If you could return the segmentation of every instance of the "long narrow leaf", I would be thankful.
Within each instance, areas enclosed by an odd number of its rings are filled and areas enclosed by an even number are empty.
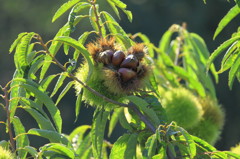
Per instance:
[[[52,23],[53,22],[57,19],[63,14],[67,11],[73,6],[82,0],[71,0],[67,2],[62,5],[57,11],[54,15],[52,19]]]
[[[56,94],[59,89],[63,84],[63,83],[67,76],[67,73],[66,72],[62,72],[59,77],[57,82],[53,90],[51,95],[49,96],[52,97]]]
[[[18,152],[18,156],[21,158],[25,158],[27,154],[28,153],[24,150],[22,150],[20,149],[26,147],[24,146],[29,146],[29,140],[27,135],[20,135],[22,136],[18,136],[16,140],[16,148],[19,149]],[[15,116],[12,121],[13,121],[13,123],[15,134],[16,136],[21,134],[26,133],[25,129],[22,123],[19,118]]]
[[[30,107],[26,106],[22,108],[29,113],[36,121],[38,124],[40,129],[50,130],[55,131],[55,129],[52,124],[50,120],[47,119],[37,111],[34,109]]]
[[[218,25],[218,26],[214,34],[213,40],[214,39],[215,39],[219,33],[223,30],[230,21],[240,13],[240,10],[238,5],[236,5],[230,10],[229,11],[222,19]]]
[[[96,159],[101,159],[102,155],[102,150],[104,134],[107,120],[109,113],[109,112],[101,110],[96,110],[94,116],[92,128],[91,132],[92,136],[92,144],[93,154]]]
[[[232,66],[229,72],[229,75],[228,84],[230,88],[231,90],[232,88],[235,77],[236,76],[239,71],[240,73],[240,54],[239,54],[236,60],[236,61]]]
[[[89,68],[88,75],[88,79],[89,79],[92,73],[93,69],[93,63],[89,53],[84,46],[74,39],[73,38],[61,36],[62,37],[58,37],[54,40],[66,43],[79,51],[84,57],[87,60]]]
[[[44,103],[50,114],[53,120],[58,131],[59,132],[61,132],[62,128],[62,119],[60,115],[60,112],[52,100],[48,95],[37,88],[35,83],[31,81],[19,78],[20,79],[14,79],[17,81],[21,81],[25,82],[20,85],[20,86],[26,89],[34,94],[36,98],[37,98]]]
[[[55,131],[48,130],[44,130],[33,128],[34,129],[30,129],[27,133],[27,134],[32,135],[34,135],[42,137],[48,139],[50,142],[55,143],[61,143],[65,145],[68,145],[69,143],[69,142],[65,136]]]
[[[29,33],[25,32],[22,32],[24,33],[20,33],[17,38],[16,40],[15,38],[15,40],[11,46],[10,45],[9,53],[13,53],[12,52],[16,47],[24,36]]]
[[[65,95],[73,85],[74,83],[74,81],[72,81],[68,83],[59,95],[56,102],[56,104],[57,106],[60,101]]]

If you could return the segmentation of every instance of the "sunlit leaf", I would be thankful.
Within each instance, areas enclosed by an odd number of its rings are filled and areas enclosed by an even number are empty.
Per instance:
[[[122,111],[123,108],[118,108],[117,110],[116,108],[111,116],[111,118],[109,124],[108,136],[110,137],[112,133],[112,132],[114,129],[118,121],[119,115]]]
[[[152,109],[148,108],[149,104],[146,101],[139,97],[135,96],[128,96],[123,98],[127,99],[135,104],[139,110],[143,111],[143,113],[147,115],[149,119],[153,122],[155,126],[158,126],[160,123],[160,121],[158,117],[154,111]]]
[[[12,52],[16,47],[24,36],[28,34],[27,32],[22,32],[24,33],[20,33],[17,38],[16,40],[15,38],[15,40],[10,47],[9,52],[9,53],[13,53]]]
[[[24,106],[23,109],[29,113],[36,121],[39,126],[40,129],[50,130],[55,131],[55,129],[52,124],[50,120],[47,119],[37,111],[34,109],[30,107],[26,106]]]
[[[153,154],[154,156],[156,151],[157,146],[157,142],[156,135],[155,133],[154,135],[150,136],[145,144],[144,151],[144,153],[145,151],[144,156],[148,158],[152,158]]]
[[[18,78],[20,79],[16,79],[16,80],[25,82],[20,85],[20,86],[24,88],[33,93],[36,97],[37,98],[44,103],[50,114],[53,120],[58,131],[59,132],[61,132],[62,126],[62,119],[60,115],[60,111],[58,109],[55,105],[51,98],[45,93],[40,90],[34,85],[38,85],[33,82],[28,80],[22,79]]]
[[[66,72],[62,72],[59,77],[57,82],[56,83],[56,84],[52,92],[50,97],[52,97],[56,94],[59,89],[63,84],[63,83],[67,76],[67,73]]]
[[[69,136],[69,141],[73,141],[73,140],[77,135],[78,137],[78,144],[80,144],[87,130],[91,129],[91,126],[89,125],[82,125],[78,127],[73,130]]]
[[[233,64],[229,72],[229,75],[228,84],[231,90],[232,88],[235,77],[240,70],[240,55],[239,53],[235,63]]]
[[[65,156],[66,158],[75,159],[75,155],[73,149],[68,148],[67,146],[59,143],[50,143],[48,144],[47,144],[43,146],[40,148],[41,152],[48,151],[52,151],[57,153],[57,154]]]
[[[78,116],[80,112],[81,105],[83,92],[84,91],[82,88],[81,90],[77,96],[77,98],[75,108],[75,121],[77,121]]]
[[[187,145],[189,149],[190,154],[189,154],[191,158],[195,157],[197,152],[197,149],[195,143],[192,138],[190,134],[188,134],[188,132],[182,128],[180,127],[176,128],[179,130],[186,140],[186,143],[189,145]]]
[[[82,0],[69,0],[69,1],[65,3],[57,10],[52,19],[52,23],[53,22],[57,19],[63,14],[76,4]]]
[[[37,149],[31,146],[26,146],[22,149],[26,150],[27,153],[28,151],[29,155],[30,153],[32,157],[37,158],[38,154],[37,150],[35,150]]]
[[[14,61],[15,65],[18,70],[23,70],[27,68],[25,67],[29,64],[28,63],[27,57],[28,49],[30,42],[35,34],[36,33],[32,32],[30,33],[29,33],[22,37],[20,42],[18,44],[16,48],[16,51],[14,55]]]
[[[46,55],[44,60],[45,62],[43,66],[42,65],[42,69],[40,75],[40,79],[41,81],[44,77],[50,66],[52,61],[52,57],[48,55]],[[62,42],[56,41],[52,41],[51,45],[48,50],[49,50],[50,54],[53,56],[55,56],[62,45]],[[56,35],[53,40],[54,40],[60,36],[64,36],[62,35],[66,34],[64,33],[68,31],[69,27],[68,23],[66,24],[60,29]]]
[[[110,155],[110,159],[124,159],[135,158],[136,152],[137,135],[138,134],[125,134],[119,138],[114,144],[111,151]]]
[[[72,81],[68,83],[59,95],[56,102],[56,104],[57,106],[60,101],[65,95],[68,91],[69,91],[70,87],[71,89],[74,83],[74,81]]]
[[[18,136],[16,140],[16,148],[19,149],[18,152],[18,156],[21,158],[25,158],[27,154],[27,152],[23,150],[20,149],[26,147],[24,146],[29,146],[29,140],[27,135],[26,134],[24,135]],[[18,117],[14,116],[13,120],[12,118],[14,130],[16,136],[21,134],[26,133],[25,129],[22,123]]]
[[[107,111],[99,110],[95,110],[93,121],[91,133],[92,137],[92,146],[93,154],[96,159],[100,159],[102,155],[102,150],[104,134],[107,120],[108,118],[109,112]]]
[[[48,139],[50,142],[55,143],[61,143],[65,145],[68,145],[69,142],[65,136],[55,131],[48,130],[44,130],[33,128],[34,129],[30,129],[27,133],[31,135],[34,135],[42,137]]]
[[[74,39],[73,38],[61,36],[62,37],[58,37],[54,40],[66,43],[79,51],[84,57],[87,60],[89,68],[88,75],[88,79],[89,79],[92,73],[93,67],[93,63],[90,57],[90,54],[89,53],[84,46]]]
[[[239,9],[238,5],[236,5],[230,10],[229,11],[222,19],[219,23],[217,28],[214,34],[213,40],[214,39],[215,39],[220,32],[225,28],[228,23],[240,13],[240,9]]]

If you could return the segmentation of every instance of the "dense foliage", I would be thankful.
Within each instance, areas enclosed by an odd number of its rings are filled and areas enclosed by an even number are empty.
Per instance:
[[[228,151],[219,151],[213,146],[218,138],[224,122],[224,114],[217,101],[214,80],[218,83],[218,74],[229,69],[229,83],[230,89],[235,78],[240,80],[239,71],[240,64],[239,60],[238,41],[239,37],[238,32],[233,34],[232,38],[223,43],[210,55],[204,40],[198,34],[189,32],[186,28],[186,24],[179,25],[175,24],[170,27],[161,38],[158,46],[154,45],[147,36],[141,33],[127,34],[110,13],[101,9],[96,0],[85,1],[71,0],[62,5],[52,18],[53,22],[59,18],[66,12],[71,9],[67,23],[59,30],[54,38],[46,42],[38,33],[32,32],[21,33],[11,46],[9,51],[14,53],[14,61],[16,70],[11,81],[1,88],[1,97],[5,100],[1,105],[4,109],[7,117],[5,121],[0,122],[6,126],[6,131],[9,135],[9,141],[4,140],[0,142],[1,150],[9,159],[13,156],[20,158],[109,158],[226,158],[240,158],[238,154]],[[81,125],[67,135],[62,133],[62,119],[60,111],[57,106],[61,100],[73,87],[77,90],[75,111],[76,118],[78,117],[82,101],[96,107],[92,125]],[[37,122],[39,128],[26,129],[16,114],[16,109],[22,109],[29,113]],[[120,0],[107,0],[107,2],[119,19],[121,14],[126,14],[127,18],[132,21],[132,14]],[[214,37],[218,35],[221,31],[239,12],[238,0],[236,6],[230,10],[220,23]],[[114,143],[108,142],[105,137],[106,131],[109,137],[118,122],[127,131]],[[81,22],[87,18],[93,29],[83,33],[77,40],[70,36],[77,30],[81,28]],[[31,146],[30,135],[35,135],[49,140],[48,144],[43,145],[38,149]],[[221,69],[217,72],[212,62],[220,53],[227,50],[223,59]],[[56,57],[65,57],[66,61],[62,62]],[[64,54],[60,54],[62,48]],[[50,85],[54,85],[52,91]],[[63,86],[65,81],[69,82]]]

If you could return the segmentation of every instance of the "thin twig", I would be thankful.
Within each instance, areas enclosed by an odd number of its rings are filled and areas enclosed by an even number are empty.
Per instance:
[[[90,0],[90,2],[93,7],[94,12],[96,20],[95,22],[96,22],[99,32],[99,35],[101,39],[103,36],[102,29],[101,31],[102,27],[99,20],[100,20],[100,17],[97,12],[97,9],[95,4],[96,0]]]
[[[9,94],[7,88],[6,87],[2,88],[2,89],[4,93],[4,96],[3,96],[5,103],[6,110],[7,114],[7,122],[8,132],[10,140],[10,143],[12,150],[13,153],[15,150],[15,144],[13,136],[13,134],[11,126],[10,114],[9,107],[9,97],[8,99]]]

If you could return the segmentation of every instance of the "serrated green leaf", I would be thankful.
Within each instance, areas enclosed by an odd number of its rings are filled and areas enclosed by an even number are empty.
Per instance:
[[[84,57],[87,60],[89,68],[88,74],[88,78],[86,79],[89,79],[92,73],[93,69],[93,63],[89,53],[84,46],[74,39],[69,37],[61,36],[62,37],[58,37],[54,40],[66,43],[79,51]]]
[[[41,81],[40,85],[43,89],[43,91],[46,91],[49,85],[56,76],[57,78],[57,75],[55,74],[51,75],[48,76],[48,77]]]
[[[225,71],[230,68],[238,55],[238,41],[235,42],[229,47],[224,56],[221,62],[221,67],[219,71],[217,72],[220,73],[221,73]]]
[[[132,22],[133,16],[132,17],[132,12],[128,10],[123,10],[123,11],[127,16],[129,21]]]
[[[208,60],[207,65],[207,69],[209,69],[212,63],[219,54],[221,53],[225,50],[236,41],[240,39],[240,38],[239,36],[235,36],[221,44],[211,55]]]
[[[89,125],[82,125],[78,127],[73,130],[69,136],[69,141],[71,141],[71,143],[76,136],[77,136],[78,142],[76,143],[80,144],[82,142],[83,138],[84,137],[87,130],[91,129],[91,126]]]
[[[238,53],[239,55],[240,53],[239,51],[234,51],[233,54],[232,52],[230,56],[229,54],[229,57],[223,61],[222,59],[221,66],[221,67],[219,71],[217,72],[220,73],[221,73],[227,70],[234,65],[238,57]]]
[[[199,145],[198,148],[200,146],[201,149],[206,152],[212,152],[217,151],[217,149],[205,141],[195,136],[193,136],[191,135],[192,140],[197,144]]]
[[[210,54],[206,45],[206,44],[202,38],[198,35],[194,33],[190,33],[192,44],[193,42],[193,46],[197,51],[201,58],[201,62],[202,61],[205,66],[206,64],[206,63],[210,55]],[[215,79],[216,83],[218,83],[218,75],[217,73],[214,65],[211,65],[210,69]]]
[[[94,114],[93,122],[92,127],[91,133],[92,137],[92,149],[94,158],[99,159],[101,159],[102,155],[102,148],[104,135],[106,124],[109,114],[109,112],[101,110],[96,110]]]
[[[169,47],[171,40],[172,35],[174,32],[173,31],[169,29],[169,30],[166,31],[163,35],[159,43],[158,49],[159,47],[161,51],[167,53],[167,51]]]
[[[167,68],[171,71],[172,71],[177,74],[177,75],[190,83],[192,87],[192,89],[195,89],[198,93],[198,94],[203,97],[207,94],[206,93],[203,86],[198,80],[199,79],[194,79],[191,74],[190,74],[185,70],[181,67],[177,66],[172,66],[174,67]]]
[[[51,97],[52,97],[56,94],[59,89],[63,84],[63,83],[67,76],[67,73],[66,72],[62,72],[59,77],[57,82],[56,83],[56,84],[50,96]]]
[[[26,106],[24,106],[23,109],[29,113],[36,121],[40,129],[44,129],[49,130],[56,131],[52,124],[50,120],[47,119],[37,111],[34,109],[30,107]]]
[[[59,95],[56,102],[56,104],[57,106],[60,101],[65,95],[68,91],[69,91],[70,87],[71,89],[74,84],[74,81],[72,81],[68,83]]]
[[[229,158],[230,156],[236,158],[236,159],[240,159],[240,155],[229,151],[222,151],[228,155]]]
[[[115,3],[116,6],[122,9],[125,9],[127,6],[125,3],[119,0],[110,0],[114,3]]]
[[[20,33],[17,38],[16,40],[15,38],[15,40],[10,47],[9,52],[9,53],[13,53],[12,52],[16,47],[24,36],[28,34],[27,32],[22,32],[24,33]]]
[[[18,44],[16,48],[16,50],[14,56],[14,61],[15,65],[18,70],[23,70],[24,72],[24,70],[28,64],[27,56],[28,50],[28,49],[30,42],[35,34],[36,33],[32,32],[30,33],[29,33],[22,37],[20,42]]]
[[[156,151],[157,145],[157,143],[156,134],[154,134],[148,138],[146,143],[145,144],[144,153],[145,151],[144,156],[150,159],[151,157],[152,159],[153,154],[154,156]]]
[[[22,147],[29,146],[29,140],[27,135],[26,134],[24,135],[19,136],[18,135],[26,133],[25,129],[22,123],[18,117],[14,116],[12,120],[15,134],[15,136],[18,136],[16,139],[16,147],[18,150],[18,156],[21,158],[25,158],[27,154],[27,152],[21,149],[24,148]]]
[[[119,119],[119,115],[123,110],[123,108],[116,108],[111,116],[110,122],[109,122],[108,137],[110,137]]]
[[[80,112],[81,105],[83,92],[84,91],[82,88],[81,90],[77,96],[77,98],[75,108],[75,121],[77,121],[78,116]]]
[[[37,150],[35,150],[37,149],[31,146],[26,146],[22,149],[26,150],[27,153],[28,151],[29,155],[30,153],[33,158],[37,158],[38,154]]]
[[[107,0],[108,3],[111,7],[115,13],[118,17],[120,19],[121,19],[119,13],[119,12],[114,2],[111,1],[113,0]]]
[[[52,57],[48,55],[46,55],[44,60],[45,62],[43,66],[42,65],[42,69],[40,75],[40,79],[41,81],[44,77],[50,66],[52,61]],[[53,41],[51,44],[50,48],[49,46],[49,51],[52,56],[55,56],[62,45],[62,42],[57,41]],[[60,36],[63,36],[65,33],[66,32],[68,31],[69,27],[68,23],[66,24],[60,29],[56,35],[53,40],[54,40]]]
[[[240,55],[239,53],[235,63],[233,64],[229,72],[229,75],[228,84],[231,90],[232,88],[235,77],[240,70]]]
[[[94,33],[96,32],[85,32],[78,38],[78,42],[83,45],[85,45],[85,43],[87,39],[90,34]],[[78,60],[80,53],[76,48],[73,55],[73,59],[76,61],[78,61]]]
[[[34,129],[30,129],[27,133],[27,134],[32,135],[34,135],[42,137],[48,139],[50,142],[55,143],[61,143],[65,145],[68,145],[69,143],[69,142],[65,136],[55,131],[48,130],[44,130],[33,128]]]
[[[40,55],[34,59],[31,63],[30,68],[28,71],[28,77],[32,79],[37,79],[37,76],[36,78],[35,74],[40,68],[43,64],[44,62],[44,55]]]
[[[135,158],[136,156],[136,149],[137,139],[138,135],[134,133],[135,134],[125,134],[118,139],[114,144],[111,151],[110,155],[110,159],[126,159]]]
[[[119,115],[119,121],[122,127],[130,131],[134,130],[133,129],[133,128],[127,120],[124,112],[123,109],[122,110]]]
[[[91,139],[91,135],[90,133],[88,134],[84,137],[82,141],[79,141],[79,144],[76,150],[76,152],[79,156],[82,159],[88,159],[92,157],[92,144]]]
[[[127,144],[129,139],[131,135],[129,134],[124,134],[123,136],[119,137],[117,141],[114,144],[111,150],[110,157],[108,158],[113,159],[127,159],[124,156],[125,153],[127,148]]]
[[[235,5],[234,7],[229,10],[229,11],[222,19],[219,23],[217,28],[214,34],[213,40],[214,39],[215,39],[220,32],[225,28],[228,23],[240,13],[240,9],[239,9],[238,5]]]
[[[121,43],[122,43],[125,48],[126,49],[130,48],[134,43],[133,42],[130,38],[129,40],[129,37],[125,35],[119,34],[114,34],[114,37],[116,37],[116,40]]]
[[[52,23],[53,22],[57,19],[63,14],[76,4],[82,0],[69,0],[69,1],[65,3],[57,10],[52,19]]]
[[[148,108],[149,104],[146,101],[139,97],[135,96],[131,95],[133,96],[128,96],[123,98],[126,99],[127,99],[135,104],[139,110],[140,110],[145,114],[146,114],[148,118],[152,121],[155,126],[158,126],[160,123],[160,121],[158,117],[154,111],[152,109]]]
[[[196,146],[191,136],[192,135],[189,135],[187,131],[180,127],[178,127],[177,130],[179,130],[184,137],[186,141],[187,145],[189,149],[190,154],[189,154],[191,158],[194,158],[196,156],[197,150]]]
[[[21,96],[20,101],[21,105],[24,105],[32,107],[34,109],[35,109],[41,113],[41,116],[42,114],[45,118],[49,119],[47,115],[44,111],[41,105],[40,105],[36,102],[35,102],[28,98],[22,97]]]
[[[10,94],[9,109],[10,113],[11,111],[10,115],[10,119],[12,119],[15,114],[17,107],[19,99],[18,96],[19,98],[20,94],[22,88],[19,88],[18,85],[22,82],[20,81],[15,81],[14,79],[22,77],[22,73],[21,75],[17,69],[14,73],[12,81],[10,85],[11,90]]]
[[[40,148],[41,152],[48,151],[52,151],[57,153],[58,154],[65,156],[66,158],[75,159],[75,155],[73,150],[69,148],[65,145],[58,143],[50,143],[48,144],[47,144],[43,146]]]
[[[40,88],[36,87],[35,88],[34,82],[29,81],[29,80],[22,79],[18,78],[20,79],[14,79],[18,81],[22,81],[25,83],[20,84],[20,86],[26,89],[34,94],[36,98],[37,98],[44,103],[50,114],[54,122],[58,132],[61,132],[62,128],[62,119],[60,115],[60,111],[58,109],[55,105],[51,98],[45,93],[38,89]]]
[[[135,158],[136,156],[136,150],[137,146],[136,148],[137,144],[138,134],[134,133],[132,134],[131,134],[128,140],[128,141],[125,153],[124,154],[124,158],[126,159]]]

